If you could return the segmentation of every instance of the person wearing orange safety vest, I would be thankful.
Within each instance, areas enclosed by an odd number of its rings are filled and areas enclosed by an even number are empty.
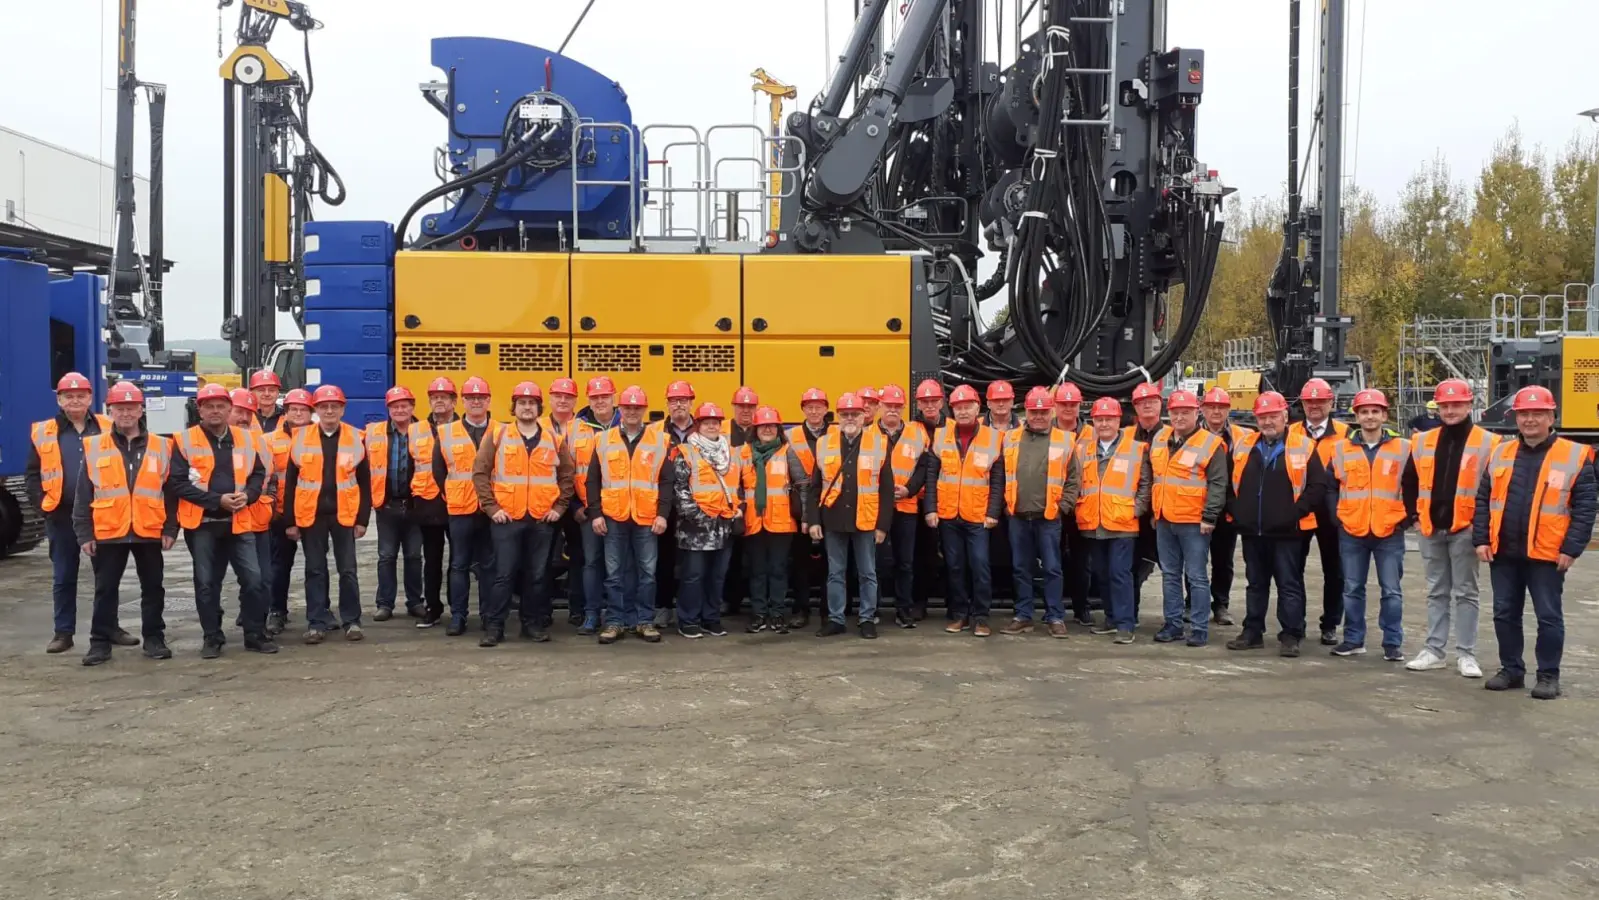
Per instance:
[[[1152,479],[1147,442],[1137,437],[1134,429],[1121,427],[1122,406],[1115,398],[1103,397],[1095,401],[1089,413],[1095,434],[1076,443],[1080,483],[1075,518],[1087,549],[1085,564],[1090,566],[1099,585],[1104,612],[1104,623],[1092,628],[1093,634],[1114,634],[1116,644],[1133,643],[1137,621],[1133,579],[1138,526],[1151,502]]]
[[[1089,549],[1076,525],[1076,519],[1074,515],[1065,517],[1061,523],[1062,540],[1061,557],[1065,581],[1064,592],[1070,596],[1073,620],[1080,627],[1091,628],[1093,624],[1090,611],[1090,567],[1087,562]],[[1074,447],[1082,442],[1093,440],[1094,426],[1081,417],[1083,397],[1078,386],[1071,382],[1064,382],[1053,390],[1055,409],[1054,426],[1072,436]]]
[[[1133,432],[1136,439],[1152,447],[1155,436],[1160,428],[1164,402],[1160,385],[1152,382],[1144,382],[1135,386],[1132,392],[1132,402],[1134,413]],[[1152,513],[1147,513],[1140,521],[1140,529],[1135,549],[1134,612],[1136,620],[1141,608],[1142,590],[1145,583],[1159,568],[1158,542]]]
[[[805,528],[799,528],[794,537],[790,567],[793,600],[789,626],[793,629],[805,628],[810,624],[812,588],[825,591],[825,558]],[[786,439],[798,456],[807,475],[814,480],[816,447],[820,439],[834,427],[829,421],[829,397],[820,388],[812,387],[802,393],[799,401],[803,422],[788,429]]]
[[[236,388],[229,392],[232,407],[229,424],[242,429],[251,437],[257,459],[261,460],[266,470],[261,497],[249,508],[252,514],[251,523],[263,591],[270,600],[273,591],[271,529],[278,498],[278,472],[271,442],[261,428],[258,412],[261,407],[255,392],[244,388]],[[219,593],[229,565],[225,564],[215,570]],[[235,619],[235,625],[242,627],[242,601],[241,597],[241,617]]]
[[[1423,650],[1405,666],[1410,672],[1445,668],[1452,625],[1455,638],[1457,671],[1465,678],[1481,678],[1483,673],[1475,651],[1479,620],[1478,560],[1472,544],[1472,524],[1479,486],[1501,438],[1476,425],[1471,419],[1473,392],[1463,379],[1447,379],[1436,385],[1434,398],[1440,425],[1413,435],[1410,450],[1418,476],[1417,522],[1421,533],[1419,542],[1426,575],[1428,610],[1428,630]]]
[[[773,407],[761,406],[754,415],[752,440],[739,448],[744,499],[744,540],[750,565],[748,586],[753,615],[745,631],[752,634],[767,630],[780,634],[789,634],[787,615],[788,568],[794,536],[811,517],[809,506],[810,477],[793,446],[783,432],[781,414]]]
[[[929,526],[920,510],[920,500],[917,509],[917,522],[914,557],[915,570],[913,588],[912,618],[916,622],[923,621],[927,615],[928,600],[935,592],[944,593],[944,581],[941,532],[937,527]],[[928,452],[931,453],[931,440],[949,420],[946,409],[944,389],[938,381],[928,378],[918,383],[914,391],[914,413],[907,421],[919,424],[928,435]],[[930,488],[932,481],[925,484]]]
[[[281,381],[276,373],[268,369],[261,369],[251,374],[248,384],[248,389],[257,402],[256,421],[261,431],[270,433],[277,429],[284,410],[278,405],[282,388]]]
[[[266,628],[268,635],[277,636],[285,630],[289,620],[287,603],[299,543],[286,537],[286,529],[292,524],[291,517],[285,516],[282,502],[288,462],[294,431],[312,424],[312,403],[310,393],[303,389],[293,389],[284,394],[283,411],[277,422],[277,427],[266,435],[272,451],[272,467],[276,499],[268,540],[270,551],[270,578],[270,607]]]
[[[1208,643],[1211,604],[1209,570],[1210,535],[1224,515],[1228,493],[1228,467],[1222,439],[1199,425],[1200,398],[1188,390],[1175,390],[1166,403],[1171,424],[1158,430],[1149,448],[1152,479],[1151,505],[1162,572],[1164,626],[1153,636],[1156,642],[1167,643],[1185,639],[1188,647],[1202,647]],[[1185,636],[1185,619],[1190,625]]]
[[[1518,436],[1502,440],[1493,452],[1486,477],[1480,480],[1473,523],[1473,544],[1479,559],[1489,563],[1493,598],[1494,629],[1502,668],[1484,684],[1492,692],[1523,688],[1525,679],[1523,621],[1526,596],[1530,593],[1537,621],[1535,699],[1548,700],[1560,697],[1560,667],[1564,644],[1563,590],[1565,574],[1583,552],[1592,537],[1599,494],[1596,484],[1593,449],[1554,434],[1556,403],[1550,390],[1539,385],[1520,388],[1512,402]]]
[[[377,573],[375,622],[392,619],[399,589],[396,571],[402,554],[404,559],[403,579],[407,613],[412,619],[425,618],[422,535],[420,522],[414,511],[413,482],[415,465],[410,446],[416,399],[410,388],[395,385],[385,393],[386,421],[367,424],[363,435],[371,480],[372,503],[377,529]]]
[[[427,482],[421,492],[425,497],[435,486],[446,502],[448,543],[450,552],[447,589],[450,620],[446,630],[447,637],[466,634],[472,576],[476,575],[480,610],[493,590],[497,562],[489,517],[481,511],[472,478],[477,452],[486,434],[504,427],[489,416],[491,390],[485,379],[473,375],[464,382],[460,391],[465,414],[446,422],[440,421],[435,405],[433,452],[431,464],[418,463],[416,478]],[[416,444],[420,448],[428,443],[426,436]],[[436,392],[430,386],[430,398]]]
[[[883,388],[879,402],[879,418],[876,427],[884,439],[891,466],[894,495],[894,512],[888,540],[880,547],[887,548],[885,566],[891,566],[896,625],[901,628],[915,628],[919,611],[924,617],[928,600],[926,578],[916,571],[917,533],[925,527],[919,509],[930,463],[930,438],[926,427],[919,421],[907,421],[904,417],[908,400],[906,391],[898,385],[890,384]]]
[[[662,637],[655,623],[656,574],[659,557],[658,539],[667,529],[674,466],[667,464],[671,448],[664,429],[643,422],[649,405],[645,392],[636,385],[625,388],[619,398],[620,422],[599,436],[586,476],[585,494],[598,506],[598,512],[589,519],[591,529],[604,540],[607,603],[604,626],[597,639],[600,644],[612,644],[628,631],[649,643],[659,643]]]
[[[607,376],[598,376],[589,380],[586,386],[588,405],[576,416],[581,430],[575,430],[572,450],[575,468],[575,501],[571,508],[571,519],[577,526],[579,551],[582,561],[583,619],[579,634],[596,634],[603,625],[607,605],[604,539],[593,531],[592,520],[601,515],[598,495],[589,495],[587,476],[599,438],[609,429],[620,423],[614,382]]]
[[[1292,432],[1287,425],[1288,403],[1281,393],[1267,390],[1255,398],[1254,415],[1260,431],[1244,433],[1234,441],[1232,455],[1232,498],[1228,506],[1242,540],[1246,580],[1246,614],[1240,635],[1226,644],[1228,650],[1243,651],[1264,648],[1265,622],[1273,581],[1278,589],[1277,605],[1279,656],[1299,657],[1305,633],[1304,555],[1301,533],[1316,527],[1312,511],[1322,505],[1325,494],[1325,481],[1314,444],[1305,435]]]
[[[140,582],[143,655],[151,659],[168,659],[172,655],[164,640],[164,550],[171,548],[178,530],[175,498],[164,489],[171,470],[171,445],[166,437],[149,434],[143,424],[144,400],[140,387],[127,381],[111,386],[107,400],[113,424],[105,431],[85,438],[72,513],[77,544],[95,563],[95,588],[89,649],[82,662],[89,667],[111,660],[113,639],[118,631],[119,586],[131,556]]]
[[[564,547],[566,558],[566,575],[568,623],[577,628],[580,636],[594,636],[599,629],[603,605],[598,567],[589,565],[590,557],[604,554],[602,543],[584,523],[586,498],[575,494],[557,526],[562,538],[560,542],[551,541],[552,567],[558,555],[557,548]],[[585,472],[590,462],[597,437],[602,430],[576,415],[577,385],[571,378],[556,378],[549,385],[549,411],[541,420],[571,459],[575,472]]]
[[[730,559],[734,532],[743,530],[744,521],[741,461],[722,432],[723,410],[714,403],[703,403],[694,412],[695,429],[676,447],[668,465],[675,469],[671,479],[675,524],[673,532],[681,565],[679,575],[678,633],[685,638],[727,635],[721,620],[723,588]]]
[[[678,556],[679,543],[676,539],[676,507],[668,494],[661,499],[668,522],[667,534],[658,544],[659,559],[656,573],[655,624],[661,629],[675,621],[680,571]],[[688,381],[678,380],[668,384],[665,391],[667,408],[665,420],[651,424],[651,428],[662,431],[667,438],[670,448],[675,449],[697,429],[693,415],[695,392],[693,387]],[[676,470],[674,465],[666,465],[665,470],[669,475]]]
[[[751,575],[750,561],[744,551],[742,529],[735,529],[731,541],[732,550],[727,570],[734,575],[724,579],[721,600],[723,618],[739,614]],[[732,399],[732,416],[723,420],[721,428],[736,456],[738,450],[752,440],[754,429],[754,415],[759,406],[759,398],[754,390],[742,385],[734,393]]]
[[[1330,509],[1318,507],[1314,511],[1315,529],[1304,533],[1302,539],[1302,553],[1308,558],[1312,539],[1318,545],[1323,579],[1322,612],[1320,619],[1320,639],[1323,646],[1333,646],[1338,643],[1337,630],[1343,619],[1343,584],[1340,529],[1336,514]],[[1348,424],[1330,419],[1335,396],[1329,384],[1321,378],[1310,378],[1301,389],[1300,400],[1305,419],[1289,425],[1289,434],[1309,439],[1323,470],[1330,464],[1330,450],[1337,440],[1346,436],[1349,430]]]
[[[1387,427],[1389,404],[1381,390],[1367,389],[1357,392],[1352,405],[1359,427],[1329,446],[1324,473],[1329,497],[1336,493],[1336,514],[1339,519],[1344,590],[1342,601],[1344,615],[1343,640],[1330,651],[1334,656],[1351,656],[1365,653],[1367,572],[1374,562],[1380,588],[1379,622],[1385,661],[1402,662],[1402,581],[1406,530],[1416,519],[1418,481],[1409,441]]]
[[[1045,625],[1051,637],[1064,640],[1068,635],[1065,618],[1061,528],[1064,521],[1075,517],[1080,478],[1075,434],[1052,426],[1055,415],[1053,391],[1046,387],[1035,387],[1024,397],[1024,426],[1012,430],[1004,439],[1005,498],[1015,596],[1014,618],[1001,632],[1010,635],[1028,634],[1033,628],[1035,570],[1042,569]]]
[[[440,597],[444,581],[444,556],[449,533],[450,517],[443,487],[444,475],[448,470],[439,439],[440,429],[456,420],[457,387],[450,378],[441,376],[428,383],[426,394],[429,414],[420,418],[414,417],[407,431],[407,441],[410,458],[410,481],[411,513],[421,537],[423,612],[414,625],[420,630],[434,627],[442,620],[445,607]]]
[[[548,642],[553,618],[550,571],[551,553],[557,526],[573,497],[572,459],[567,446],[543,417],[542,392],[536,382],[522,381],[511,390],[513,422],[486,435],[477,452],[472,479],[480,508],[491,519],[496,563],[494,589],[479,600],[483,634],[479,647],[493,648],[503,641],[513,593],[519,598],[520,637],[536,642]]]
[[[1210,577],[1212,626],[1232,626],[1234,621],[1230,614],[1230,595],[1235,576],[1235,558],[1238,541],[1238,530],[1230,514],[1223,514],[1210,537],[1211,573]],[[1232,480],[1232,453],[1237,441],[1253,430],[1230,421],[1232,399],[1229,392],[1219,386],[1207,391],[1202,400],[1203,427],[1220,438],[1226,467],[1226,485],[1230,493]]]
[[[993,597],[989,556],[989,534],[997,525],[1004,508],[1005,473],[1001,458],[1003,435],[980,422],[980,402],[975,390],[963,384],[952,391],[949,400],[954,419],[940,428],[933,438],[928,483],[934,487],[924,494],[923,511],[927,525],[940,528],[948,583],[949,622],[946,633],[959,633],[970,628],[977,637],[986,637],[991,633],[988,618]]]
[[[217,384],[208,384],[195,395],[201,423],[175,435],[168,488],[177,499],[176,516],[193,561],[195,603],[203,632],[202,659],[217,659],[226,640],[222,625],[221,588],[226,567],[232,566],[240,588],[238,622],[243,629],[247,651],[276,653],[276,646],[265,633],[269,600],[256,549],[257,504],[266,488],[267,462],[260,458],[259,447],[250,431],[229,424],[234,405],[228,390]]]
[[[365,636],[361,628],[362,607],[355,542],[365,535],[372,510],[371,470],[362,431],[343,421],[347,401],[340,387],[323,384],[312,393],[317,420],[315,425],[297,430],[293,439],[285,481],[284,510],[291,523],[285,534],[302,541],[305,560],[305,587],[308,627],[302,639],[308,644],[322,644],[328,633],[341,626],[347,641],[360,641]],[[332,618],[328,553],[331,546],[338,578],[338,620]]]
[[[894,517],[895,483],[887,442],[880,430],[865,426],[865,402],[856,393],[842,393],[836,407],[838,424],[817,442],[814,476],[810,486],[812,518],[806,525],[811,539],[823,541],[828,567],[827,590],[827,616],[816,635],[827,638],[844,633],[848,598],[848,571],[852,556],[859,584],[858,631],[863,639],[876,639],[878,605],[877,548],[886,538]]]

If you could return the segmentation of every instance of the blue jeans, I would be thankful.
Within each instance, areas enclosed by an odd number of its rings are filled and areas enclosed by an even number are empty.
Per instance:
[[[1301,539],[1242,535],[1246,580],[1246,615],[1242,628],[1242,637],[1264,638],[1265,619],[1269,605],[1271,584],[1275,581],[1277,589],[1277,616],[1280,628],[1278,637],[1302,640],[1305,635],[1306,601],[1304,581],[1304,552]]]
[[[1399,647],[1403,644],[1401,582],[1405,550],[1404,533],[1397,530],[1387,538],[1366,537],[1361,539],[1341,531],[1340,546],[1343,581],[1343,641],[1364,647],[1366,631],[1366,584],[1370,562],[1375,559],[1380,591],[1380,610],[1378,620],[1384,647]]]
[[[939,523],[946,565],[948,602],[951,614],[955,619],[968,618],[975,620],[987,620],[992,602],[991,574],[989,560],[989,534],[982,524],[956,519]]]
[[[1065,622],[1065,613],[1063,597],[1064,579],[1061,556],[1061,523],[1059,519],[1026,519],[1007,517],[1015,590],[1015,619],[1032,622],[1035,606],[1033,574],[1037,563],[1042,563],[1045,617],[1046,622]]]
[[[604,559],[606,571],[605,584],[608,602],[604,625],[631,628],[652,623],[655,614],[656,574],[658,559],[657,537],[647,525],[607,518],[607,534],[603,537]]]
[[[240,622],[246,637],[254,638],[264,634],[266,613],[269,601],[261,578],[254,534],[233,534],[229,522],[202,524],[200,528],[184,530],[185,542],[192,556],[196,608],[205,639],[218,644],[224,640],[220,591],[223,572],[231,564],[240,586]],[[306,584],[309,599],[311,589],[310,563],[308,556]]]
[[[1523,620],[1526,596],[1530,593],[1537,623],[1535,653],[1538,675],[1558,678],[1564,643],[1564,628],[1562,603],[1564,576],[1553,563],[1497,556],[1490,564],[1495,635],[1499,647],[1501,667],[1514,675],[1525,675]]]
[[[469,614],[469,600],[471,580],[475,574],[477,580],[480,610],[492,591],[496,568],[496,559],[489,518],[480,512],[467,515],[450,515],[448,522],[448,540],[450,555],[447,595],[452,620],[465,621]]]
[[[678,615],[679,625],[720,625],[722,597],[725,579],[732,553],[732,547],[730,542],[717,550],[697,550],[677,549],[680,572],[678,584]]]
[[[1131,631],[1137,626],[1137,619],[1134,608],[1132,575],[1136,544],[1136,539],[1133,535],[1123,538],[1094,538],[1085,534],[1084,542],[1089,553],[1095,577],[1102,593],[1109,595],[1103,598],[1107,622],[1119,630]]]
[[[828,564],[827,590],[828,618],[838,624],[844,624],[848,594],[846,578],[848,564],[853,551],[860,595],[857,619],[861,622],[876,622],[879,599],[876,560],[877,548],[874,531],[860,531],[842,532],[829,531],[824,533],[824,543]]]
[[[284,616],[286,621],[288,610],[287,602],[290,587],[293,580],[293,567],[299,545],[299,541],[289,539],[284,532],[286,521],[281,519],[272,525],[270,545],[271,593],[271,612]]]
[[[53,570],[52,596],[55,632],[70,635],[75,634],[77,615],[77,602],[78,582],[82,552],[70,520],[51,517],[46,520],[48,548]]]
[[[591,520],[586,519],[577,525],[582,563],[580,575],[582,582],[583,611],[585,615],[593,615],[598,619],[603,618],[606,607],[605,580],[605,559],[604,538],[594,533]],[[599,510],[596,506],[594,513],[599,516]],[[575,576],[569,572],[568,579]]]
[[[403,509],[391,510],[375,509],[378,542],[377,555],[377,583],[376,606],[380,609],[394,610],[396,604],[397,592],[397,561],[403,546],[404,560],[404,585],[407,608],[422,606],[423,600],[422,569],[422,537],[420,527]]]
[[[504,628],[510,610],[512,594],[519,593],[518,616],[523,627],[548,628],[552,619],[551,585],[549,579],[551,548],[557,526],[529,517],[491,525],[495,564],[493,590],[480,593],[480,621],[484,631]]]
[[[318,519],[312,526],[301,529],[305,566],[305,585],[308,625],[325,632],[340,626],[360,625],[362,612],[353,526],[343,526],[334,521]],[[339,621],[332,618],[328,558],[330,544],[333,553],[338,580]]]
[[[1200,523],[1176,523],[1156,521],[1157,544],[1162,573],[1164,626],[1168,629],[1182,630],[1186,603],[1194,639],[1208,639],[1208,628],[1211,612],[1211,597],[1208,562],[1210,538],[1200,532]],[[1189,587],[1189,596],[1185,602],[1184,589],[1185,576]]]

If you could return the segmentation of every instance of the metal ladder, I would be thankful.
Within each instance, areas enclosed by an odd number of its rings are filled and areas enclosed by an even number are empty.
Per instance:
[[[1067,74],[1103,76],[1105,83],[1104,114],[1102,118],[1068,118],[1063,121],[1064,126],[1105,128],[1108,136],[1114,134],[1117,100],[1116,71],[1119,41],[1118,26],[1119,16],[1124,10],[1125,0],[1107,0],[1107,16],[1074,16],[1067,19],[1072,26],[1093,26],[1107,34],[1109,62],[1107,68],[1069,67],[1064,70]],[[1074,34],[1067,28],[1054,26],[1047,29],[1045,34],[1044,65],[1046,72],[1069,53]]]

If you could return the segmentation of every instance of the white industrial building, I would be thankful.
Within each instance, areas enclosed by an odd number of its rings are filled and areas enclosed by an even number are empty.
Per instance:
[[[27,228],[108,248],[113,244],[115,189],[114,164],[0,126],[0,225]],[[136,175],[135,185],[137,245],[140,253],[149,253],[149,179]]]

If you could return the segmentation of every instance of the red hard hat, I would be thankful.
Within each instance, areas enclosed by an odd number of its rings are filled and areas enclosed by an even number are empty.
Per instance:
[[[108,396],[107,403],[111,405],[120,404],[143,404],[144,400],[142,391],[137,384],[123,381],[111,386]]]
[[[1473,398],[1473,392],[1469,383],[1461,379],[1445,379],[1436,386],[1434,400],[1436,402],[1470,402]]]
[[[693,399],[695,395],[692,385],[686,381],[678,380],[670,383],[666,390],[666,397],[668,400],[677,399]]]
[[[1351,408],[1358,409],[1364,406],[1378,406],[1386,410],[1390,407],[1388,400],[1381,390],[1369,388],[1357,392]]]
[[[1132,392],[1132,399],[1134,403],[1146,399],[1152,398],[1157,399],[1161,399],[1161,390],[1159,385],[1152,382],[1144,382],[1137,385]]]
[[[757,409],[754,419],[755,426],[766,425],[782,425],[782,417],[778,410],[772,407],[762,406]]]
[[[258,412],[259,406],[251,390],[244,388],[238,388],[231,391],[229,396],[233,407],[242,408],[254,412]]]
[[[1199,397],[1190,391],[1184,390],[1175,390],[1166,401],[1168,410],[1185,409],[1198,409],[1200,405]]]
[[[1320,378],[1310,378],[1302,387],[1299,400],[1333,400],[1333,394],[1331,386],[1324,380]]]
[[[285,407],[292,405],[299,405],[310,409],[313,405],[310,393],[300,388],[290,390],[285,396],[284,401]]]
[[[204,386],[199,389],[196,395],[196,404],[200,403],[213,399],[228,400],[231,404],[231,397],[229,391],[220,384],[212,383]]]
[[[569,378],[560,378],[553,380],[549,388],[549,392],[552,396],[557,394],[575,397],[577,396],[577,388],[575,382]]]
[[[836,411],[840,412],[849,411],[864,411],[865,407],[865,403],[863,399],[855,393],[849,392],[841,394],[836,406]]]
[[[1216,405],[1231,407],[1231,398],[1229,392],[1220,387],[1213,387],[1205,393],[1203,400],[1203,405]]]
[[[803,407],[804,403],[817,402],[828,403],[828,398],[826,393],[818,388],[813,387],[808,389],[803,393],[800,401]]]
[[[723,410],[715,404],[710,402],[704,402],[695,410],[694,417],[695,422],[706,419],[724,419],[725,417]]]
[[[91,385],[87,377],[77,372],[67,372],[58,382],[55,392],[76,391],[92,391]]]
[[[949,397],[949,402],[952,406],[959,403],[974,403],[979,402],[979,397],[975,389],[967,385],[959,385],[951,393]]]
[[[908,401],[908,397],[904,389],[896,384],[889,384],[884,387],[881,393],[880,402],[884,405],[904,406]]]
[[[321,385],[313,392],[312,399],[318,405],[331,402],[342,404],[347,402],[344,392],[337,385]]]
[[[427,393],[446,393],[453,396],[457,395],[457,389],[455,384],[450,378],[441,376],[434,379],[428,386]]]
[[[1535,385],[1522,388],[1515,394],[1512,405],[1513,411],[1536,410],[1556,410],[1555,398],[1549,389]]]
[[[491,396],[491,390],[489,385],[485,379],[475,376],[467,378],[462,388],[462,396]]]
[[[1092,404],[1090,418],[1113,417],[1119,420],[1122,415],[1121,404],[1114,397],[1101,397]]]
[[[989,384],[986,390],[986,399],[990,401],[997,400],[1015,400],[1015,394],[1013,386],[1007,381],[999,380]]]
[[[641,387],[634,385],[626,387],[621,393],[619,405],[626,407],[648,407],[647,395]]]
[[[1253,411],[1256,416],[1269,413],[1286,413],[1288,408],[1286,399],[1281,393],[1274,391],[1268,391],[1258,394],[1254,404]]]
[[[915,399],[919,400],[928,399],[937,399],[942,400],[944,397],[944,392],[940,384],[936,381],[932,379],[926,379],[918,384],[915,393]]]
[[[1073,382],[1064,382],[1054,391],[1054,401],[1059,404],[1080,403],[1084,400],[1080,390]]]
[[[397,385],[389,389],[385,395],[385,404],[387,405],[395,402],[408,400],[414,402],[416,398],[409,388]]]
[[[1025,410],[1051,410],[1053,406],[1053,399],[1050,389],[1043,387],[1034,387],[1027,392],[1025,399]]]
[[[519,398],[530,398],[542,401],[542,391],[536,383],[531,381],[522,381],[515,385],[511,393],[511,397],[513,401]]]
[[[609,376],[597,376],[588,380],[586,393],[589,397],[614,395],[616,391],[614,383]]]
[[[860,388],[856,393],[863,402],[870,401],[882,402],[882,393],[877,389],[870,386]]]
[[[268,369],[261,369],[253,373],[250,378],[248,387],[252,390],[259,387],[271,386],[281,388],[281,382],[276,373]]]
[[[732,402],[735,405],[758,405],[758,396],[754,390],[746,386],[741,386],[733,393]]]

